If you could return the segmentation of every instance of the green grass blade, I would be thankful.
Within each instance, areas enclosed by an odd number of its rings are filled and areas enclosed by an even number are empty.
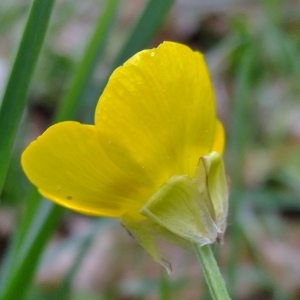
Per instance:
[[[62,103],[54,119],[54,123],[69,119],[75,118],[76,114],[78,113],[79,105],[82,99],[81,97],[88,83],[87,77],[89,78],[95,66],[95,62],[103,52],[111,26],[116,14],[120,0],[107,1],[107,6],[103,14],[99,19],[94,32],[78,67],[75,75],[68,91],[62,101]],[[25,214],[24,222],[21,227],[24,234],[21,235],[20,241],[21,243],[25,235],[26,229],[29,226],[30,222],[33,218],[32,212],[38,200],[36,198],[36,191],[32,191],[32,195],[29,199],[27,210],[29,212]]]
[[[19,124],[26,103],[26,99],[30,83],[39,55],[43,43],[54,2],[54,0],[34,0],[31,9],[23,35],[8,82],[4,95],[0,112],[0,170],[0,192],[2,191],[10,161],[12,149]]]
[[[237,263],[239,248],[240,229],[238,223],[238,216],[240,204],[244,193],[243,171],[246,146],[248,143],[251,136],[250,132],[249,111],[253,105],[249,99],[252,81],[253,69],[255,67],[256,49],[250,45],[245,45],[242,53],[242,57],[240,60],[239,67],[235,76],[235,93],[231,125],[231,136],[229,142],[229,149],[231,157],[234,158],[230,163],[230,173],[232,185],[231,184],[232,191],[230,199],[231,211],[231,217],[229,221],[232,225],[230,228],[231,236],[228,269],[228,288],[232,296],[234,295]]]
[[[156,32],[161,26],[166,17],[175,1],[173,0],[167,0],[161,1],[153,0],[149,0],[136,24],[116,59],[113,64],[113,69],[114,69],[126,61],[130,57],[137,52],[145,48],[154,37]]]
[[[79,109],[80,100],[83,95],[86,88],[90,80],[98,59],[103,53],[111,26],[115,17],[120,0],[111,0],[107,2],[107,6],[103,15],[96,26],[90,42],[80,63],[73,79],[69,88],[68,92],[63,99],[60,107],[55,118],[54,123],[58,122],[75,117]]]
[[[36,256],[32,263],[31,267],[34,269],[39,256],[43,249],[47,240],[46,238],[41,241],[39,237],[40,232],[34,232],[33,229],[36,228],[43,232],[43,236],[49,238],[54,230],[63,211],[63,209],[47,201],[40,201],[40,197],[35,188],[32,188],[27,204],[26,211],[17,231],[1,273],[1,283],[0,290],[4,288],[4,284],[10,280],[8,274],[12,274],[14,270],[20,270],[22,264],[24,259],[28,261],[31,251],[35,251]],[[77,110],[73,107],[79,108],[78,104],[81,100],[81,96],[88,82],[85,76],[89,77],[93,70],[95,62],[104,49],[107,38],[118,7],[119,0],[107,1],[107,6],[103,14],[99,19],[93,35],[81,62],[68,92],[63,100],[62,105],[55,118],[56,122],[75,117]],[[25,284],[25,282],[30,280],[30,276],[26,276],[26,280],[23,280],[21,284]],[[38,226],[34,225],[37,220],[41,224]],[[32,247],[35,242],[39,247]],[[16,279],[11,279],[16,283],[19,281]],[[51,224],[47,227],[43,227],[45,224]],[[19,274],[21,280],[22,272],[20,271]],[[40,210],[43,212],[41,220]],[[39,210],[36,209],[40,206]]]
[[[19,252],[23,249],[22,245],[27,232],[29,230],[31,222],[32,222],[40,204],[40,199],[41,197],[37,190],[32,186],[28,199],[25,214],[18,226],[9,245],[8,249],[5,256],[4,255],[4,260],[1,265],[0,280],[0,295],[5,287],[9,278],[9,274],[13,272],[16,268],[18,262]]]
[[[67,299],[71,292],[71,288],[73,280],[77,273],[85,257],[87,252],[90,248],[95,240],[95,237],[101,233],[101,232],[116,223],[113,220],[100,218],[96,220],[92,223],[90,228],[81,242],[81,245],[76,247],[78,251],[73,263],[62,281],[54,294],[50,299],[57,300],[63,300]]]
[[[134,27],[112,64],[111,70],[108,75],[106,79],[101,83],[99,90],[99,96],[102,92],[107,82],[111,72],[116,68],[125,62],[126,60],[139,51],[147,47],[153,38],[165,19],[175,1],[176,0],[167,0],[161,1],[153,0],[149,0],[137,21]],[[87,115],[87,120],[92,122],[94,116],[94,112]],[[95,106],[98,99],[95,99],[95,102],[93,106]]]
[[[119,0],[108,1],[107,6],[103,14],[99,19],[98,23],[95,28],[94,34],[93,34],[82,59],[78,67],[69,89],[62,101],[62,104],[55,117],[55,122],[63,121],[64,120],[74,118],[78,111],[79,103],[81,100],[81,96],[88,83],[87,77],[89,77],[94,68],[95,62],[102,53],[104,49],[107,38],[118,7]],[[22,243],[32,220],[33,220],[36,208],[40,201],[40,197],[35,188],[32,188],[27,203],[26,211],[18,230],[17,237],[14,239],[19,243],[13,248],[17,251]],[[10,256],[14,256],[11,250]],[[7,263],[8,267],[11,263]]]
[[[28,273],[25,279],[23,274],[27,271],[27,267],[34,269],[37,264],[38,260],[47,240],[54,229],[57,221],[63,210],[52,204],[44,201],[40,205],[40,210],[36,212],[35,217],[41,224],[36,232],[31,231],[34,221],[30,223],[30,227],[26,230],[27,234],[20,239],[25,241],[25,239],[30,238],[30,242],[26,243],[25,250],[17,253],[21,255],[21,259],[16,266],[15,271],[10,276],[3,295],[5,296],[4,300],[13,300],[23,288],[25,290],[30,281],[30,279],[33,275],[33,271]],[[118,61],[126,60],[130,56],[148,44],[153,37],[158,27],[162,22],[173,1],[168,0],[163,5],[159,2],[151,0],[148,4],[140,19],[136,26],[143,26],[133,30],[123,49],[127,54],[119,54],[115,64],[116,65]],[[62,108],[60,108],[66,112],[57,114],[56,121],[66,119],[74,114],[73,105],[77,106],[76,102],[71,105],[67,104],[62,104]],[[141,38],[144,44],[136,43],[135,38],[137,33],[144,35],[143,30],[149,34],[145,34],[147,38]],[[73,101],[73,97],[66,96],[65,101]],[[79,92],[80,94],[84,91],[80,89],[77,95],[72,95],[80,99]],[[86,76],[90,74],[90,70],[86,70]],[[92,66],[93,59],[89,58]],[[80,86],[84,89],[85,85],[84,84]],[[74,82],[77,80],[75,76]],[[42,235],[43,239],[39,239]],[[42,218],[40,217],[42,211]]]
[[[17,265],[15,270],[11,273],[4,290],[0,296],[1,300],[10,300],[19,299],[20,295],[24,296],[25,295],[31,279],[34,275],[37,264],[39,260],[39,255],[38,255],[41,251],[41,246],[45,245],[50,235],[53,231],[53,224],[55,227],[58,222],[60,215],[58,212],[59,208],[57,206],[50,210],[48,209],[47,204],[49,207],[51,203],[47,202],[42,202],[40,208],[37,212],[38,219],[36,217],[34,225],[39,226],[35,228],[32,226],[32,230],[36,229],[36,231],[29,235],[32,237],[32,241],[28,241],[24,248],[24,251],[21,252],[21,256],[18,260],[19,262]],[[46,213],[50,221],[44,223],[44,216]],[[50,214],[47,212],[50,211]]]

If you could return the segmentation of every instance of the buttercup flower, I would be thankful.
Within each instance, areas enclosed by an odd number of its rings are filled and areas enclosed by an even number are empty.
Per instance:
[[[215,242],[223,235],[226,225],[228,200],[226,180],[221,156],[224,144],[224,136],[223,127],[216,117],[214,95],[206,66],[202,55],[181,44],[165,42],[156,49],[141,51],[128,60],[125,64],[114,71],[97,105],[95,115],[95,125],[87,125],[72,121],[62,122],[52,126],[41,136],[27,147],[22,156],[22,166],[29,179],[38,189],[43,196],[58,204],[84,214],[120,218],[122,223],[132,234],[146,251],[158,262],[167,266],[158,249],[157,238],[162,238],[179,245],[192,242],[201,245]]]

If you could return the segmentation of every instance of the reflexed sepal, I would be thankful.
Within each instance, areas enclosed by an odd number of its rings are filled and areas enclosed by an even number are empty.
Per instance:
[[[208,197],[207,193],[201,194],[191,179],[186,175],[179,176],[173,176],[164,184],[160,188],[145,204],[139,212],[153,221],[159,224],[175,234],[193,243],[203,245],[215,242],[217,235],[217,230],[206,204],[208,201],[203,199]]]
[[[172,268],[169,260],[168,253],[165,252],[165,248],[163,244],[166,242],[179,246],[183,248],[187,248],[191,246],[189,242],[177,236],[165,228],[161,226],[157,223],[146,217],[137,212],[130,212],[122,216],[121,221],[122,223],[129,232],[136,240],[139,244],[152,258],[166,269],[169,274]]]
[[[206,176],[206,180],[207,188],[210,202],[209,206],[212,207],[213,213],[213,218],[216,224],[218,231],[218,237],[222,236],[225,231],[227,223],[228,205],[228,188],[224,166],[222,157],[219,153],[215,152],[211,152],[205,156],[201,157],[201,162],[198,167],[194,178],[194,182],[203,188],[201,183],[199,181],[199,176],[202,177],[204,172]]]
[[[217,152],[210,152],[208,155],[201,157],[195,175],[192,179],[187,175],[174,175],[158,189],[154,195],[143,205],[139,212],[129,212],[122,216],[122,223],[136,239],[141,246],[153,257],[153,259],[170,271],[170,265],[161,250],[160,241],[164,240],[182,247],[194,243],[200,246],[207,244],[213,243],[220,240],[226,228],[226,222],[228,206],[228,195],[226,178],[222,158]]]
[[[226,227],[226,222],[228,207],[228,191],[222,156],[216,152],[211,152],[200,159],[195,175],[192,179],[187,175],[177,175],[173,176],[164,184],[157,191],[144,205],[141,209],[140,213],[177,235],[193,243],[200,245],[209,244],[221,239]]]

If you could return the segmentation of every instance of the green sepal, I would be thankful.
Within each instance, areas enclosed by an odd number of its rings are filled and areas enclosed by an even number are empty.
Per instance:
[[[137,212],[129,212],[121,217],[121,222],[138,243],[152,258],[166,269],[169,274],[172,268],[170,263],[168,259],[168,253],[164,252],[165,245],[163,244],[165,241],[169,243],[174,244],[183,248],[188,248],[192,245],[188,241],[181,238],[175,235],[171,232],[157,223],[146,217]]]
[[[121,221],[128,230],[135,238],[142,248],[151,255],[153,259],[166,268],[169,273],[171,270],[171,266],[162,250],[161,243],[164,240],[182,247],[186,247],[195,242],[200,247],[206,244],[209,244],[221,239],[226,227],[226,222],[228,206],[228,192],[226,179],[222,157],[216,152],[211,152],[199,160],[199,164],[192,179],[187,175],[174,175],[158,189],[154,195],[143,205],[140,211],[129,212],[122,216]]]
[[[226,176],[222,157],[219,153],[215,152],[210,152],[208,155],[201,157],[201,162],[205,169],[208,194],[214,211],[213,218],[217,226],[219,234],[223,234],[225,231],[227,223],[228,207],[228,188]],[[197,174],[199,171],[200,163],[199,165],[196,174],[194,178],[197,178]]]
[[[187,175],[177,175],[173,176],[164,184],[160,187],[157,191],[144,205],[141,209],[140,213],[177,235],[193,243],[200,245],[209,244],[221,239],[226,227],[226,221],[228,210],[228,193],[226,177],[223,162],[222,156],[216,152],[211,152],[205,156],[201,157],[194,176],[192,179]]]
[[[217,232],[215,224],[208,209],[206,203],[210,201],[206,199],[208,196],[205,189],[201,195],[197,187],[187,175],[181,175],[179,176],[173,176],[164,184],[158,190],[146,203],[141,209],[140,212],[145,216],[164,227],[175,234],[191,242],[203,245],[214,242],[217,236]]]

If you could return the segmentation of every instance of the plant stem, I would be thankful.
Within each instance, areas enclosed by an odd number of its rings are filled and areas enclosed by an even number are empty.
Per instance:
[[[230,300],[230,297],[228,293],[226,288],[225,283],[219,269],[212,251],[209,245],[205,245],[200,248],[195,242],[193,245],[199,262],[202,268],[203,273],[211,295],[214,300]]]

